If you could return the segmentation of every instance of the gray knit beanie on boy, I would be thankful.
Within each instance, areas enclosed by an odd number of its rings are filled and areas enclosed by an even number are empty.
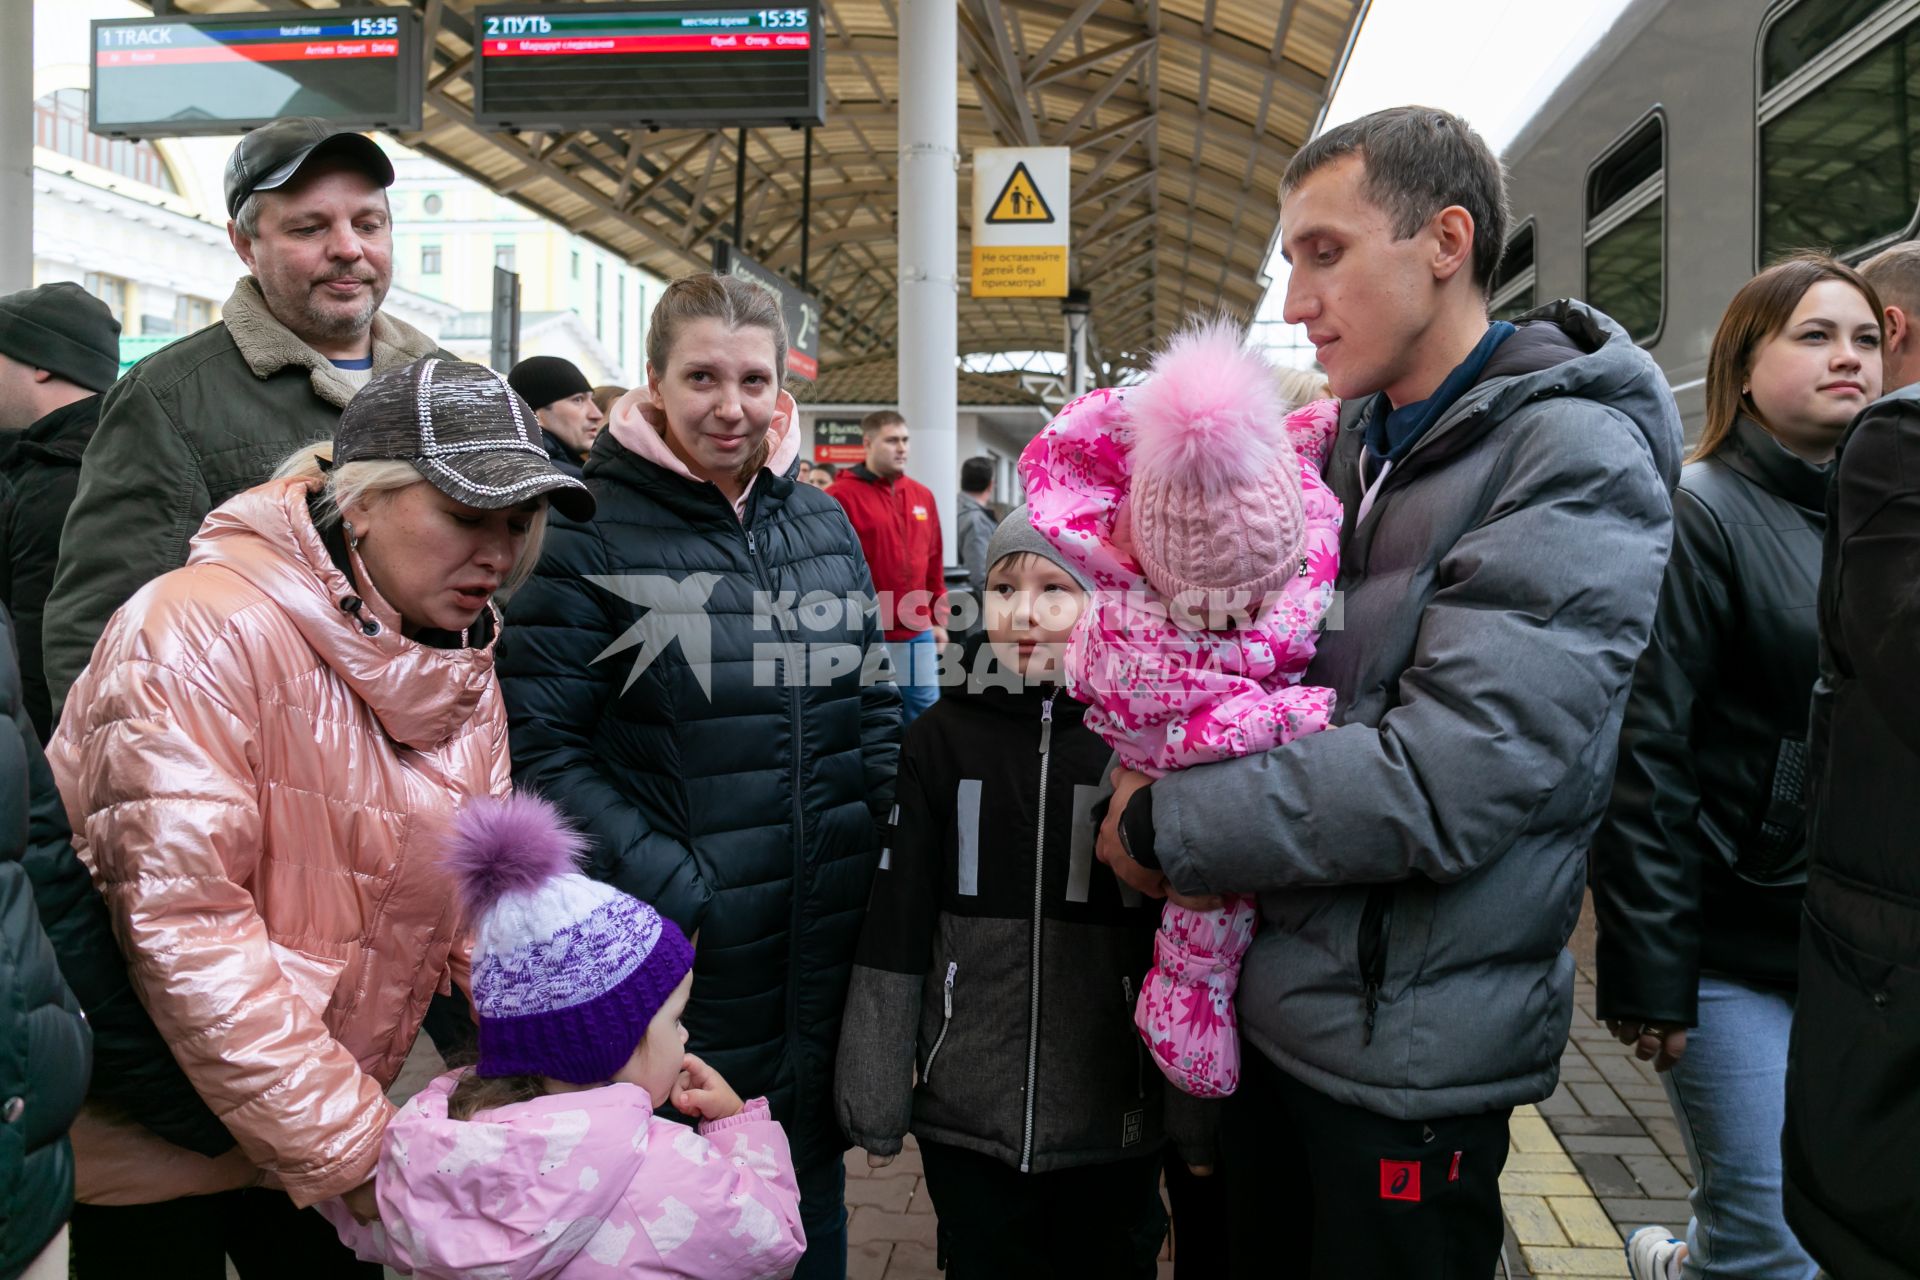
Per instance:
[[[1061,568],[1084,590],[1092,591],[1092,584],[1082,571],[1065,558],[1053,544],[1030,525],[1027,506],[1023,504],[1011,512],[997,527],[990,540],[987,553],[988,570],[1006,556],[1023,553],[1035,555]]]

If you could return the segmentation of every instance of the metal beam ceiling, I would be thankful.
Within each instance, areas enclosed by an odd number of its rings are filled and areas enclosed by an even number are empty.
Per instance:
[[[1312,131],[1336,83],[1369,0],[953,0],[959,6],[961,146],[1064,145],[1073,148],[1073,283],[1092,295],[1094,343],[1111,379],[1143,363],[1152,346],[1191,311],[1223,309],[1248,320],[1266,284],[1261,272],[1277,230],[1276,186],[1286,162]],[[745,169],[744,251],[799,282],[803,131],[748,130],[743,152],[734,130],[486,132],[471,123],[474,0],[375,0],[420,10],[429,43],[424,127],[400,140],[644,268],[669,278],[710,264],[709,238],[732,230],[735,165]],[[898,13],[895,0],[820,0],[826,46],[827,124],[812,131],[814,170],[806,279],[825,304],[826,358],[853,357],[892,350],[897,274]],[[1057,349],[1063,328],[1055,300],[974,300],[961,295],[959,338],[965,352]],[[175,12],[249,11],[281,6],[289,0],[173,0]],[[956,209],[963,278],[970,258],[967,208]],[[339,7],[324,0],[292,0],[314,10]]]

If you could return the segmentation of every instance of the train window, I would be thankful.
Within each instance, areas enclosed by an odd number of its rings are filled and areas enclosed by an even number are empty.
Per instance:
[[[1595,167],[1589,177],[1588,187],[1587,216],[1591,221],[1630,195],[1647,181],[1661,174],[1663,138],[1660,117],[1650,118],[1625,139],[1615,144],[1607,158]]]
[[[1535,237],[1535,222],[1529,218],[1509,238],[1499,267],[1494,276],[1490,296],[1490,314],[1494,320],[1510,320],[1531,310],[1536,306]]]
[[[1885,0],[1812,0],[1798,4],[1780,15],[1769,27],[1763,41],[1762,62],[1762,91],[1771,90],[1813,60],[1883,6]]]
[[[1806,54],[1790,80],[1762,96],[1759,111],[1759,193],[1758,264],[1796,249],[1817,249],[1852,257],[1913,234],[1920,217],[1920,23],[1912,6],[1879,6],[1870,21],[1854,15],[1855,31],[1835,30],[1839,14],[1862,6],[1827,2],[1788,9],[1762,39],[1762,86],[1774,83],[1776,39]],[[1824,34],[1824,47],[1794,44],[1802,27]],[[1794,27],[1802,9],[1809,15]]]
[[[1650,344],[1658,339],[1664,316],[1664,117],[1656,110],[1610,147],[1589,171],[1586,193],[1585,266],[1585,300],[1621,324],[1637,343]]]

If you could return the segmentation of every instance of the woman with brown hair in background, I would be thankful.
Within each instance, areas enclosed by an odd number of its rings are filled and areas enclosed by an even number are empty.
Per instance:
[[[604,418],[610,414],[613,403],[628,393],[629,388],[611,384],[604,384],[593,387],[591,393],[592,402]]]
[[[1708,355],[1707,419],[1674,498],[1674,543],[1651,639],[1640,661],[1624,721],[1613,797],[1593,846],[1591,877],[1598,928],[1598,1015],[1662,1075],[1693,1171],[1692,1219],[1684,1243],[1653,1227],[1634,1233],[1629,1258],[1639,1280],[1735,1275],[1754,1280],[1808,1280],[1817,1270],[1783,1219],[1780,1150],[1787,1045],[1796,996],[1796,960],[1805,873],[1805,773],[1809,702],[1817,672],[1816,596],[1833,453],[1849,421],[1881,392],[1882,307],[1871,286],[1847,265],[1809,254],[1769,267],[1740,290],[1724,315]]]

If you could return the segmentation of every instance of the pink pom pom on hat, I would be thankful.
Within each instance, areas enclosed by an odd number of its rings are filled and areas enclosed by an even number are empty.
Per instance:
[[[1181,331],[1154,363],[1147,381],[1127,393],[1125,406],[1132,433],[1132,490],[1120,513],[1116,537],[1127,540],[1148,581],[1166,597],[1244,592],[1255,605],[1281,588],[1298,570],[1306,529],[1298,459],[1285,430],[1286,411],[1273,366],[1244,346],[1243,334],[1232,321],[1222,320]]]
[[[479,1075],[531,1074],[583,1085],[605,1082],[631,1058],[653,1018],[693,966],[693,949],[681,929],[646,903],[582,874],[578,865],[587,843],[549,802],[524,792],[504,799],[480,798],[467,803],[456,818],[443,863],[454,877],[475,932],[472,994],[479,1025]]]

